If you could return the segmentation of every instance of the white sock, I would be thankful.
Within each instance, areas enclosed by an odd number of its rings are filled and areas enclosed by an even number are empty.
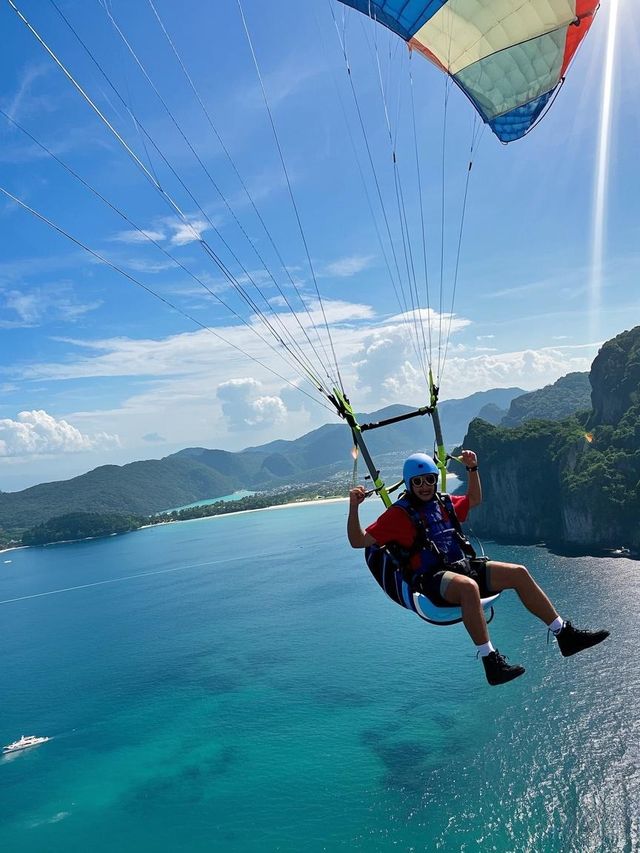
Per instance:
[[[548,625],[548,628],[553,634],[557,636],[564,626],[564,620],[558,616],[553,622]]]
[[[490,641],[489,642],[482,644],[476,646],[477,650],[477,654],[482,658],[487,656],[491,653],[495,651]]]

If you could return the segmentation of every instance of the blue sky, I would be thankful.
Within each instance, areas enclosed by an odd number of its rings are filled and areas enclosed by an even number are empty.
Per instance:
[[[107,75],[106,80],[50,2],[23,0],[15,3],[123,140],[119,142],[7,3],[0,8],[0,29],[5,37],[0,63],[0,108],[61,160],[65,168],[0,114],[0,186],[133,278],[137,285],[0,193],[0,489],[8,491],[81,473],[99,465],[162,456],[188,445],[235,449],[298,435],[334,418],[310,385],[254,332],[270,336],[232,285],[259,286],[276,322],[313,341],[313,367],[332,361],[324,323],[328,325],[344,385],[358,411],[370,411],[395,401],[421,406],[427,399],[415,341],[415,316],[432,323],[431,354],[445,400],[496,387],[538,388],[573,370],[587,370],[601,342],[638,323],[640,117],[635,83],[640,69],[640,15],[631,0],[605,1],[551,111],[526,139],[505,147],[477,126],[470,103],[438,71],[381,28],[330,0],[275,0],[242,2],[286,167],[283,171],[236,0],[182,4],[154,0],[156,9],[209,115],[193,92],[147,0],[56,0],[61,10]],[[412,308],[396,297],[391,245],[385,237],[387,219],[403,277],[406,264],[399,222],[405,220],[417,279],[423,266],[419,187],[422,193],[431,299]],[[331,10],[347,45],[357,97],[384,204],[382,213]],[[479,135],[470,178],[457,280],[454,273],[470,144]],[[384,105],[394,135],[403,205],[397,206]],[[608,22],[617,9],[616,48],[607,78]],[[70,168],[130,219],[128,223],[68,172]],[[171,112],[166,110],[113,24],[116,23]],[[223,259],[232,281],[211,262],[198,237]],[[163,187],[164,197],[126,151],[123,142]],[[437,333],[451,329],[445,357]],[[285,309],[283,295],[298,309],[298,322]],[[287,186],[287,175],[302,227],[303,241]],[[420,185],[415,166],[415,141],[419,152]],[[609,121],[602,125],[603,105],[609,103]],[[415,113],[409,107],[412,73]],[[209,119],[232,159],[227,159]]]

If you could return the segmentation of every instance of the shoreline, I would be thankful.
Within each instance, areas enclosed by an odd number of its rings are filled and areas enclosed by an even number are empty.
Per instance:
[[[178,523],[196,522],[205,521],[217,518],[252,513],[268,511],[294,507],[348,501],[349,497],[333,497],[329,498],[309,499],[301,501],[296,501],[268,506],[242,510],[237,510],[225,513],[221,513],[189,519],[176,519],[174,520],[142,525],[138,530],[146,529]],[[85,541],[83,540],[74,540],[77,541]]]
[[[31,546],[19,545],[0,550],[0,556],[14,551],[37,547],[42,548],[65,544],[71,544],[133,533],[142,530],[179,523],[200,522],[227,516],[231,516],[297,507],[336,503],[349,501],[349,496],[336,496],[326,498],[308,499],[267,506],[221,513],[186,519],[174,519],[153,524],[144,524],[134,530],[70,540],[64,540]],[[635,562],[640,561],[640,554],[632,553],[625,555],[614,554],[612,549],[588,549],[578,548],[573,544],[553,542],[531,542],[509,539],[497,539],[489,535],[485,541],[493,541],[501,545],[510,545],[530,547],[539,547],[559,556],[574,557],[588,556],[599,559],[627,559]]]
[[[42,548],[65,544],[70,544],[108,538],[112,536],[122,535],[152,528],[180,523],[207,521],[215,518],[295,507],[344,501],[348,501],[349,497],[333,497],[329,498],[310,499],[243,510],[238,510],[226,513],[218,513],[190,519],[176,519],[150,524],[144,524],[134,530],[124,531],[120,533],[112,533],[101,536],[93,536],[70,540],[63,540],[30,546],[24,545],[17,545],[4,549],[0,549],[0,556],[12,551],[33,548]]]

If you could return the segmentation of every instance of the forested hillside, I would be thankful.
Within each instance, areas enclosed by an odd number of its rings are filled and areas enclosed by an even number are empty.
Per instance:
[[[464,443],[479,452],[485,501],[473,514],[473,527],[480,535],[531,541],[542,540],[578,549],[610,548],[624,545],[640,552],[640,348],[640,325],[604,344],[593,363],[589,376],[593,403],[590,411],[558,421],[530,420],[515,428],[496,427],[478,419],[472,421]]]

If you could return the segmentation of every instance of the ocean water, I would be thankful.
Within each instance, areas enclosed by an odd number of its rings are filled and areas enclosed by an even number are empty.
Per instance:
[[[163,512],[171,512],[211,505],[217,502],[228,502],[240,500],[240,499],[254,495],[257,492],[246,490],[240,490],[224,496],[202,500],[196,502],[181,506],[164,510]]]
[[[51,742],[0,760],[0,850],[15,853],[183,851],[478,851],[603,853],[640,850],[640,675],[639,636],[640,564],[626,559],[561,558],[536,547],[484,546],[494,557],[527,563],[565,615],[581,626],[610,627],[613,636],[598,648],[564,660],[542,626],[521,607],[513,594],[504,594],[491,629],[495,646],[528,668],[525,676],[506,686],[489,688],[463,627],[431,627],[386,599],[345,539],[345,501],[276,509],[162,526],[100,540],[4,553],[0,562],[0,738],[3,744],[29,734],[52,736]],[[379,507],[367,501],[364,514],[371,519]]]

